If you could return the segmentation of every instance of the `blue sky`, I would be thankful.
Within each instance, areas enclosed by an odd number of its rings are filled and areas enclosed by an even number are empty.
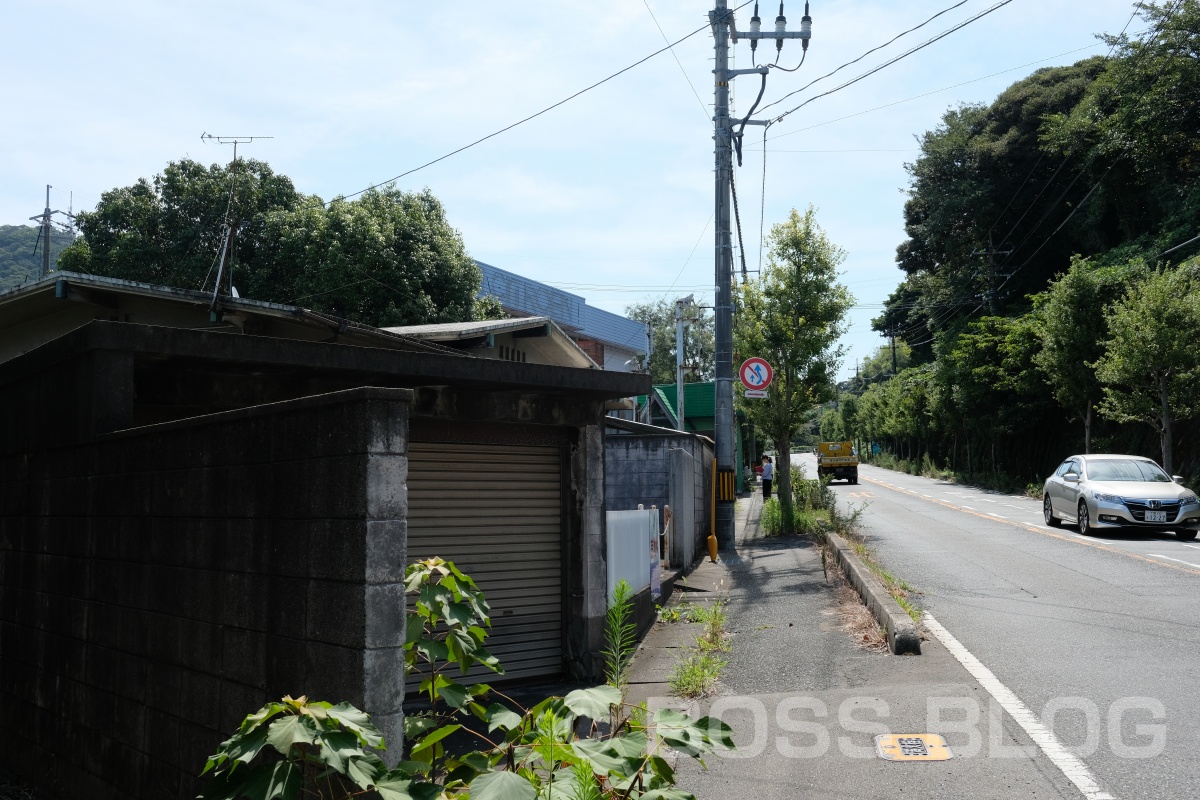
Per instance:
[[[103,191],[161,171],[168,161],[186,156],[209,163],[229,160],[230,148],[200,142],[200,133],[274,136],[240,149],[291,177],[300,191],[328,198],[389,179],[562,99],[665,45],[660,28],[672,41],[705,24],[708,5],[697,0],[643,0],[414,3],[407,0],[157,2],[5,2],[6,46],[0,57],[8,113],[0,131],[0,224],[21,224],[42,209],[47,182],[54,208],[91,208]],[[521,127],[399,181],[401,189],[429,188],[442,200],[474,258],[576,292],[598,307],[619,312],[630,302],[691,294],[712,299],[712,243],[711,36],[704,31],[668,52]],[[944,110],[960,103],[989,102],[1009,84],[1037,69],[1107,52],[1094,35],[1123,29],[1134,6],[1125,0],[1018,0],[844,91],[817,100],[768,132],[765,227],[812,203],[832,240],[848,251],[843,280],[856,295],[842,375],[883,342],[869,323],[899,279],[893,252],[903,238],[904,164],[917,156],[914,137],[935,126]],[[812,2],[813,40],[803,69],[769,76],[767,103],[873,48],[958,0]],[[755,269],[763,187],[761,129],[747,133],[746,164],[737,174],[750,269]],[[973,0],[793,99],[799,101],[868,69],[991,6],[996,0]],[[757,90],[757,76],[735,81],[735,109],[746,110]],[[801,48],[788,42],[779,63],[795,67]],[[736,66],[750,66],[748,44],[735,47]],[[798,25],[803,4],[786,4],[790,25]],[[738,11],[739,27],[748,28],[751,8]],[[770,24],[778,8],[764,5],[761,14]]]

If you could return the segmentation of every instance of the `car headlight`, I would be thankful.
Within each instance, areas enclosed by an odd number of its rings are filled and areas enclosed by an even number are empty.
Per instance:
[[[1185,505],[1194,504],[1198,502],[1197,496],[1194,494],[1189,494],[1181,498],[1181,503]]]
[[[1093,492],[1092,495],[1095,500],[1102,502],[1106,502],[1116,504],[1123,504],[1123,499],[1118,496],[1110,494],[1105,494],[1097,492]]]

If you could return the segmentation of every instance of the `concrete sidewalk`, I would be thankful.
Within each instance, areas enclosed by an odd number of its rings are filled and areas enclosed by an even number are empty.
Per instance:
[[[678,785],[703,800],[749,795],[761,800],[808,798],[1078,798],[1080,793],[1049,760],[1032,747],[1029,739],[936,639],[928,637],[921,656],[895,656],[861,650],[841,628],[837,616],[836,579],[823,573],[819,549],[808,537],[764,538],[760,529],[761,494],[740,498],[735,516],[737,553],[723,553],[720,563],[702,562],[678,586],[671,603],[726,601],[731,650],[715,696],[691,703],[670,696],[667,682],[675,662],[686,655],[700,631],[700,624],[656,623],[639,648],[630,672],[629,701],[691,709],[692,715],[716,714],[734,728],[739,750],[707,759],[707,771],[685,757],[678,760]],[[876,755],[874,737],[879,734],[941,733],[956,757],[940,762],[889,762]]]

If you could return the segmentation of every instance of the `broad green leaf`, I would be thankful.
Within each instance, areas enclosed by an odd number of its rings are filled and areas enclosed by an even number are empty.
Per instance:
[[[636,771],[640,758],[623,755],[615,750],[608,741],[595,739],[586,739],[573,742],[571,746],[577,756],[591,764],[594,772],[599,775],[604,776],[615,774],[624,776]]]
[[[618,688],[606,685],[584,689],[575,690],[566,695],[564,703],[574,714],[594,720],[604,720],[610,716],[612,706],[621,704],[623,700],[622,692]]]
[[[483,720],[489,723],[488,732],[492,732],[499,728],[510,730],[518,728],[524,719],[518,714],[498,703],[494,703],[488,707]]]
[[[343,701],[327,710],[328,715],[357,736],[366,745],[380,750],[385,746],[382,734],[372,723],[368,714]]]
[[[441,687],[438,691],[438,695],[452,708],[461,710],[471,699],[471,695],[465,686],[451,682]]]
[[[696,800],[694,795],[681,790],[670,788],[672,789],[657,789],[644,793],[639,796],[639,800]]]
[[[469,604],[461,602],[455,602],[450,605],[447,610],[447,621],[459,625],[468,630],[477,626],[478,619],[473,609]]]
[[[292,800],[297,794],[303,782],[303,771],[289,760],[270,764],[263,764],[228,775],[218,776],[206,786],[200,797],[206,800],[238,800],[243,797],[248,797],[254,800]]]
[[[528,779],[516,773],[510,772],[493,772],[480,775],[471,785],[471,800],[537,800],[537,794],[535,789]]]
[[[717,743],[730,750],[737,749],[733,739],[733,729],[728,725],[718,718],[704,717],[696,722],[696,726],[707,735],[708,739]]]
[[[240,731],[221,744],[217,754],[210,758],[201,774],[203,775],[215,767],[218,767],[228,759],[247,763],[255,757],[265,745],[267,740],[267,727],[258,726],[246,731]]]
[[[422,638],[425,629],[424,620],[421,616],[414,614],[408,614],[406,618],[406,631],[405,646],[413,644]]]
[[[346,731],[334,731],[323,734],[320,738],[320,758],[331,768],[337,772],[348,777],[363,789],[368,789],[380,775],[386,772],[386,767],[382,760],[372,752],[364,751],[362,744],[354,733]]]
[[[283,755],[287,756],[292,746],[297,743],[312,744],[320,732],[315,722],[309,717],[297,715],[288,715],[272,722],[268,729],[267,742]]]
[[[284,711],[284,706],[276,701],[263,706],[259,711],[247,716],[240,726],[241,732],[246,732],[260,725],[271,717]]]
[[[418,782],[399,771],[392,771],[381,777],[374,786],[375,791],[381,796],[382,800],[435,800],[441,793],[441,787],[435,784]]]
[[[459,730],[462,726],[458,724],[452,724],[437,729],[423,738],[420,742],[414,745],[410,751],[410,755],[414,755],[425,750]]]
[[[426,732],[438,726],[439,722],[433,718],[414,714],[404,716],[404,734],[407,739],[414,739]]]
[[[672,784],[675,782],[674,771],[668,762],[660,756],[653,755],[648,758],[648,764],[651,770],[658,776]]]
[[[420,639],[413,646],[417,651],[429,661],[434,663],[443,662],[449,660],[449,651],[446,643],[442,641],[430,639]]]

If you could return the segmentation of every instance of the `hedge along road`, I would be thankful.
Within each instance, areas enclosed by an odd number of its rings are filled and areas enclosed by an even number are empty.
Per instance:
[[[1117,798],[1180,798],[1200,796],[1200,773],[1195,764],[1200,738],[1200,695],[1195,687],[1200,668],[1200,548],[1165,534],[1082,537],[1069,528],[1051,529],[1043,525],[1039,501],[978,490],[863,465],[858,486],[834,485],[846,507],[866,504],[861,527],[884,565],[924,593],[919,602],[964,648],[1045,723],[1050,716],[1059,741],[1076,752],[1108,793]],[[807,455],[797,458],[809,474],[815,473],[815,458]]]

